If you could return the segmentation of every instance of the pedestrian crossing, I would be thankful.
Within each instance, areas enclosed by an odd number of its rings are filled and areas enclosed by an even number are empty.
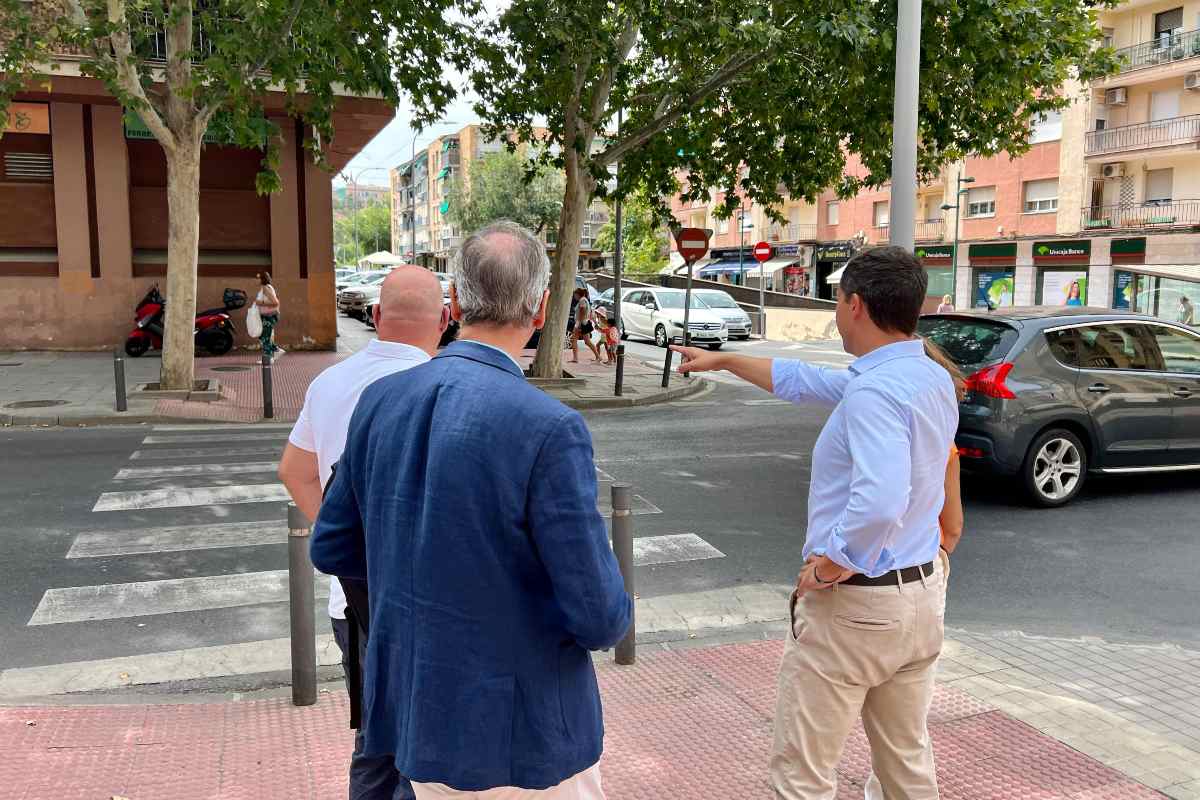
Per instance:
[[[71,626],[128,623],[130,628],[146,629],[145,619],[161,644],[153,650],[192,671],[171,677],[180,680],[202,671],[189,653],[228,646],[230,653],[249,653],[246,639],[259,635],[265,647],[287,635],[288,596],[286,504],[291,498],[275,476],[290,424],[260,426],[160,425],[146,433],[95,498],[85,527],[75,532],[64,559],[74,566],[99,565],[87,574],[117,573],[125,579],[79,586],[55,586],[45,589],[26,623],[31,630],[69,631]],[[659,568],[727,557],[695,531],[636,537],[634,544],[634,565]],[[617,467],[597,465],[598,511],[611,517],[611,486],[620,476]],[[634,491],[632,513],[640,516],[664,514],[658,505]],[[316,614],[322,617],[329,579],[319,575],[315,577]],[[231,660],[227,674],[240,674],[260,662],[248,655],[240,667]],[[153,659],[144,642],[132,650],[132,657]],[[160,676],[171,667],[156,661],[145,673]],[[17,671],[0,672],[0,687],[10,685]],[[36,670],[23,672],[22,686],[33,680]],[[176,650],[181,641],[193,645],[184,651]]]

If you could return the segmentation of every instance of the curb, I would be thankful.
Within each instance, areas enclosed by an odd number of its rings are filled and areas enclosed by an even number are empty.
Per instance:
[[[568,406],[576,410],[601,410],[647,406],[684,399],[710,390],[714,383],[698,377],[685,386],[638,397],[577,398],[566,399],[552,395]]]

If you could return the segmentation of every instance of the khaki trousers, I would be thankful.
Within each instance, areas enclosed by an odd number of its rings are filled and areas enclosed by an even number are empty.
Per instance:
[[[454,800],[471,798],[473,800],[606,800],[602,790],[599,763],[552,787],[542,790],[523,789],[518,787],[502,787],[481,791],[465,791],[457,790],[443,784],[412,782],[417,800]]]
[[[943,642],[945,599],[945,574],[941,559],[936,559],[933,574],[920,581],[883,587],[838,586],[808,593],[796,607],[796,619],[786,643],[779,674],[773,750],[770,762],[770,779],[777,798],[784,800],[833,800],[837,790],[836,768],[848,735],[860,713],[871,748],[872,766],[885,800],[938,800],[932,748],[926,723],[933,692],[936,664]]]

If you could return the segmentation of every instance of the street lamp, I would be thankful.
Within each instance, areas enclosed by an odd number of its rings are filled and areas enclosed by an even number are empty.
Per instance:
[[[954,204],[943,204],[941,207],[943,211],[954,209],[955,213],[954,239],[952,249],[952,296],[957,300],[957,272],[959,237],[960,219],[960,208],[962,201],[962,197],[968,190],[962,188],[962,185],[975,182],[975,177],[964,177],[960,171],[956,179],[956,195]]]
[[[410,222],[410,243],[412,263],[416,263],[415,220],[415,150],[416,142],[425,129],[418,129],[414,135],[411,144],[411,159],[409,164]],[[458,125],[463,123],[455,121],[443,120],[432,124],[430,128],[448,125]]]

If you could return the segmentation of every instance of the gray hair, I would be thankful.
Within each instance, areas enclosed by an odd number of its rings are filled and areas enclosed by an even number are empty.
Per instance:
[[[462,313],[461,324],[527,325],[536,313],[549,282],[550,264],[543,244],[527,229],[511,221],[499,221],[488,225],[466,238],[454,259],[452,269],[457,298]]]

